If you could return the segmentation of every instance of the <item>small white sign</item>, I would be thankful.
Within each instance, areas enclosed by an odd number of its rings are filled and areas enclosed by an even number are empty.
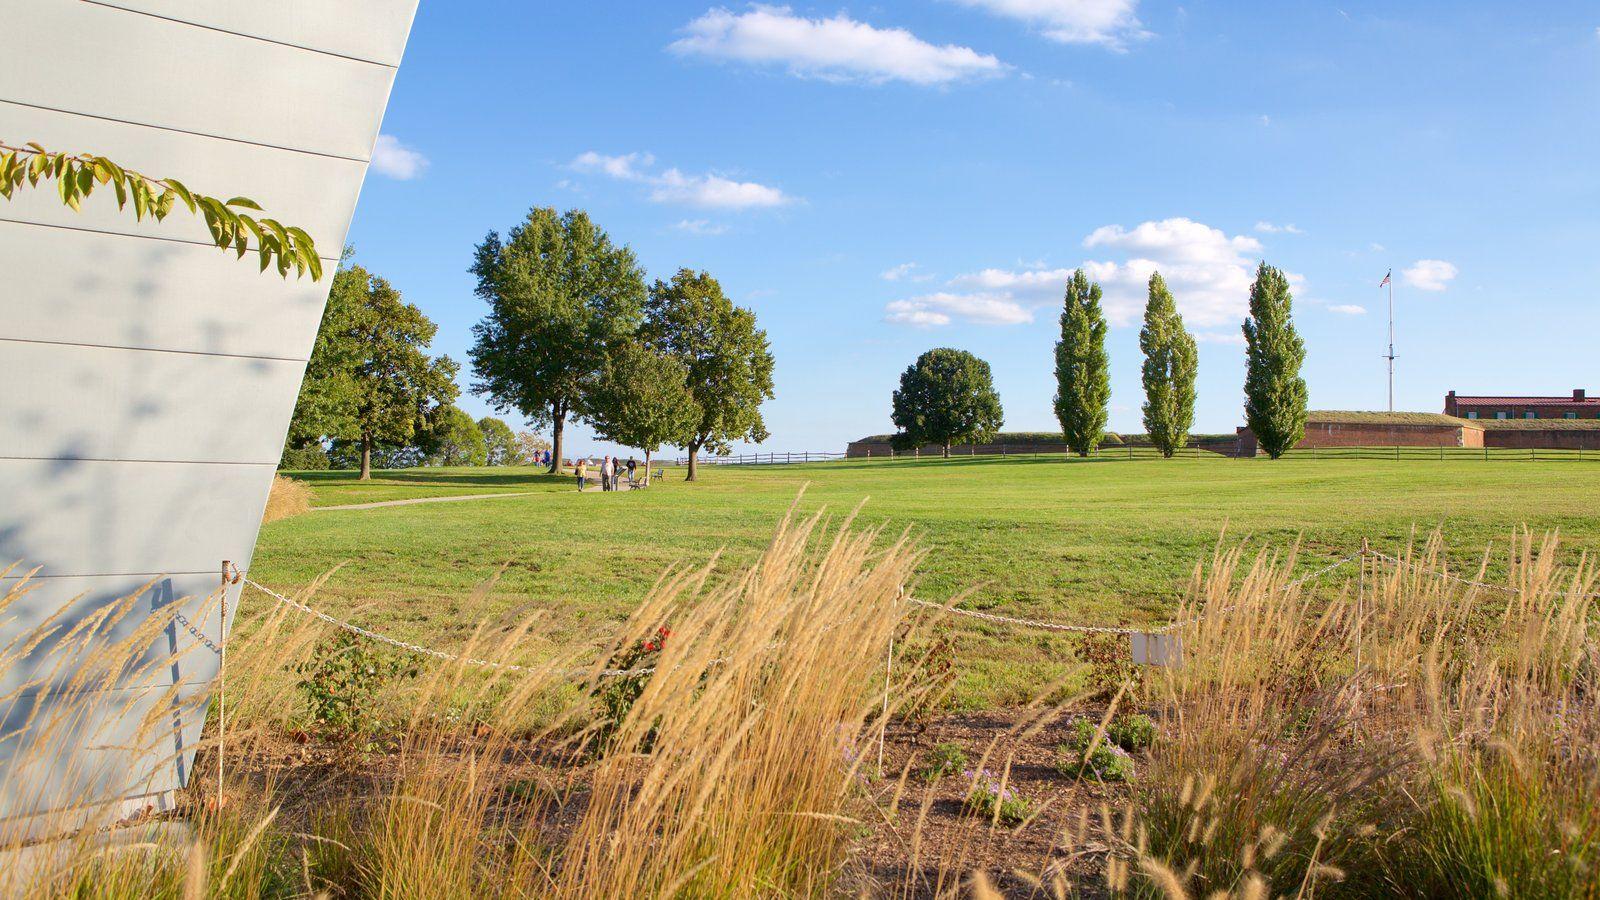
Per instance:
[[[1133,664],[1166,667],[1179,667],[1182,662],[1182,647],[1180,635],[1168,631],[1167,633],[1135,633],[1130,635]]]

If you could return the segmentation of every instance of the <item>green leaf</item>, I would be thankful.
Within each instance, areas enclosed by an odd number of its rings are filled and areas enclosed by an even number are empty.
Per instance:
[[[175,178],[166,178],[162,183],[167,187],[177,192],[178,196],[183,200],[191,213],[196,212],[196,197],[189,189]]]
[[[251,209],[259,211],[263,208],[251,199],[243,197],[233,197],[225,202],[225,205],[232,207],[238,207]]]
[[[95,180],[102,185],[106,184],[113,177],[114,167],[109,161],[103,157],[95,157],[89,164],[92,169]]]
[[[176,199],[175,194],[169,190],[162,193],[158,199],[155,212],[155,216],[158,221],[163,220],[169,213]]]
[[[132,191],[136,220],[141,222],[149,210],[149,200],[148,189],[144,182],[136,180],[129,185]]]
[[[42,146],[35,142],[27,142],[26,146],[36,151],[40,154],[45,154],[48,152]]]
[[[277,240],[269,235],[266,235],[261,237],[258,249],[260,265],[260,271],[264,272],[273,259],[275,245]]]
[[[125,208],[127,197],[127,190],[122,177],[119,176],[112,181],[113,188],[116,195],[119,210]]]

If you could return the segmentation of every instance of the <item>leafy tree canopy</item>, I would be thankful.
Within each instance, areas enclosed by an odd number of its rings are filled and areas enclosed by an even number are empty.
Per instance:
[[[939,444],[947,457],[953,443],[977,442],[989,439],[1003,425],[1003,412],[988,364],[969,352],[946,348],[937,348],[924,353],[902,374],[899,389],[893,393],[893,422],[900,431],[896,442],[903,445]]]
[[[470,354],[474,375],[473,392],[488,397],[492,406],[500,412],[516,411],[534,425],[551,426],[555,457],[552,470],[560,465],[564,424],[569,417],[586,415],[583,399],[600,374],[609,352],[636,331],[645,294],[643,275],[632,251],[616,244],[580,209],[558,214],[553,208],[535,208],[503,238],[492,231],[477,248],[470,271],[477,277],[476,295],[490,306],[488,314],[474,329],[475,342]]]
[[[468,414],[454,405],[443,405],[430,412],[426,426],[418,435],[418,448],[423,454],[428,465],[445,466],[480,466],[488,464],[488,449],[484,433],[477,422]]]
[[[379,447],[400,448],[411,443],[436,407],[452,403],[459,392],[454,381],[458,365],[447,356],[431,359],[425,349],[438,329],[415,305],[405,303],[400,293],[388,281],[355,264],[337,272],[290,430],[291,442],[305,447],[323,440],[360,448],[362,477],[370,477],[372,452]]]
[[[702,448],[725,454],[733,441],[761,442],[768,437],[760,411],[761,402],[773,396],[773,361],[765,332],[757,327],[754,312],[734,304],[724,293],[718,281],[707,273],[681,269],[669,282],[656,281],[649,292],[642,335],[647,344],[676,358],[687,369],[689,389],[699,416],[681,445],[689,451],[688,481],[696,478],[697,454]]]
[[[680,359],[654,348],[640,344],[627,344],[612,355],[590,399],[592,421],[601,437],[645,452],[646,484],[651,458],[664,444],[684,446],[692,440],[695,428],[702,422],[701,411],[689,386],[689,369]]]
[[[498,418],[486,416],[478,420],[477,424],[485,441],[486,449],[486,464],[493,466],[518,465],[524,463],[520,462],[516,435],[506,422]]]

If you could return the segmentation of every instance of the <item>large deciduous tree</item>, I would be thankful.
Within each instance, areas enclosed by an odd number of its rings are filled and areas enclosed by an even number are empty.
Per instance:
[[[689,443],[702,420],[701,410],[689,386],[689,369],[681,360],[672,355],[642,344],[628,344],[612,354],[588,401],[591,421],[602,438],[643,450],[645,454],[645,484],[649,484],[652,457],[663,444],[683,446]]]
[[[1060,322],[1061,336],[1055,347],[1057,391],[1053,404],[1067,445],[1081,456],[1087,456],[1097,448],[1105,433],[1110,395],[1109,360],[1105,344],[1107,325],[1101,308],[1102,288],[1089,280],[1082,269],[1077,269],[1068,281]]]
[[[418,447],[428,465],[447,466],[481,466],[487,464],[488,452],[485,436],[477,422],[466,412],[452,405],[438,407],[430,416],[427,425],[419,434]]]
[[[1287,277],[1281,271],[1262,262],[1250,290],[1249,315],[1243,323],[1247,357],[1245,418],[1260,447],[1276,460],[1304,437],[1308,398],[1307,384],[1299,373],[1305,357],[1304,343],[1297,333],[1292,320],[1292,297]]]
[[[923,353],[901,376],[899,389],[893,393],[892,421],[899,430],[895,442],[900,446],[918,446],[931,443],[942,447],[944,457],[948,457],[953,443],[982,441],[991,438],[1003,424],[1003,412],[988,363],[968,352],[947,348],[937,348]]]
[[[1139,340],[1144,357],[1142,380],[1146,398],[1143,408],[1143,423],[1152,444],[1166,457],[1170,457],[1186,443],[1194,415],[1197,349],[1195,340],[1185,327],[1172,295],[1161,275],[1154,272],[1149,279],[1147,304]]]
[[[569,417],[585,417],[584,396],[599,377],[609,353],[636,331],[645,294],[643,275],[632,251],[616,244],[579,209],[560,214],[550,208],[535,208],[503,238],[492,231],[477,248],[471,271],[477,278],[476,294],[490,306],[487,316],[474,327],[475,343],[470,352],[475,378],[471,390],[487,397],[497,411],[517,411],[532,424],[550,426],[553,446],[551,472],[560,470],[564,428]]]
[[[725,295],[718,281],[707,273],[682,269],[668,282],[657,280],[649,291],[642,336],[649,345],[676,358],[688,371],[687,383],[699,415],[682,445],[688,452],[687,481],[696,480],[698,452],[704,448],[716,453],[729,453],[731,442],[742,440],[760,443],[768,437],[760,411],[761,402],[773,396],[773,361],[765,332],[757,327],[754,312],[736,305]]]
[[[432,360],[424,350],[439,329],[417,307],[405,302],[391,283],[357,265],[338,274],[348,279],[346,290],[352,291],[328,336],[329,356],[348,368],[349,394],[338,399],[343,411],[327,420],[331,427],[327,437],[356,443],[362,450],[362,481],[373,478],[373,447],[408,444],[427,424],[431,412],[456,400],[456,362],[446,355]]]
[[[485,440],[486,452],[486,464],[494,466],[518,465],[517,436],[504,420],[494,417],[486,416],[478,420],[477,424]]]

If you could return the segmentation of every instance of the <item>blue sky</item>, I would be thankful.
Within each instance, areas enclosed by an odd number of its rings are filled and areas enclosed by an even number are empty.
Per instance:
[[[776,398],[764,407],[772,450],[838,450],[851,438],[889,430],[890,395],[903,368],[936,345],[968,349],[992,363],[1010,430],[1054,430],[1052,352],[1065,273],[1082,264],[1106,286],[1113,374],[1112,429],[1140,431],[1137,328],[1150,267],[1164,273],[1201,344],[1197,432],[1231,431],[1242,419],[1240,330],[1250,273],[1260,258],[1293,273],[1313,408],[1384,408],[1385,270],[1396,271],[1398,408],[1439,411],[1445,391],[1557,393],[1600,386],[1595,363],[1600,331],[1600,12],[1591,3],[1168,3],[1149,0],[933,0],[876,5],[422,3],[350,235],[360,262],[389,278],[441,326],[433,348],[465,362],[471,327],[484,313],[466,269],[475,243],[518,222],[530,206],[581,207],[636,252],[652,279],[684,266],[709,270],[767,329],[776,359]],[[603,449],[579,426],[573,450]],[[460,405],[478,416],[489,407],[465,393]]]

